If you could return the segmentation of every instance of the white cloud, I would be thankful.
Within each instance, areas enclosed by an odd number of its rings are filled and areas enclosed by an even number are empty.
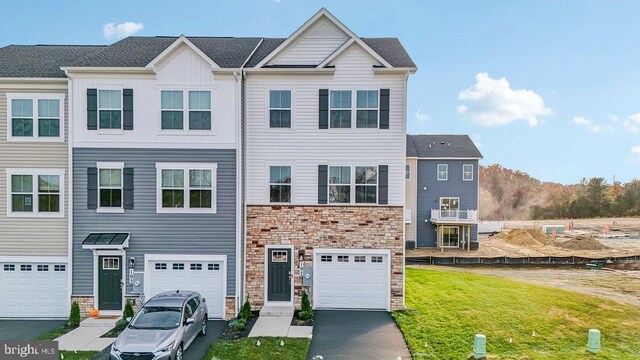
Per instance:
[[[607,116],[609,120],[611,120],[613,122],[617,122],[619,121],[619,117],[616,115],[612,114],[608,114]]]
[[[640,113],[636,113],[627,117],[627,120],[624,121],[623,125],[626,130],[630,132],[636,132],[640,131]]]
[[[120,24],[110,23],[103,25],[103,36],[108,40],[117,39],[121,39],[139,32],[145,27],[142,23],[129,22],[125,22]]]
[[[430,118],[429,116],[421,111],[421,109],[418,109],[415,115],[415,119],[420,122],[424,122],[429,120]]]
[[[631,160],[631,161],[636,162],[640,162],[640,146],[635,146],[631,148],[631,152],[633,156]]]
[[[585,127],[592,133],[600,133],[610,131],[614,129],[610,124],[602,125],[594,123],[591,119],[586,118],[582,116],[576,116],[572,119],[571,123],[577,126]]]
[[[473,121],[482,125],[505,125],[520,120],[524,120],[532,127],[537,126],[541,121],[539,117],[551,114],[552,110],[544,105],[543,99],[533,91],[527,90],[515,90],[510,88],[510,84],[505,78],[493,79],[486,73],[477,73],[476,78],[476,84],[471,87],[460,92],[458,96],[460,100],[467,101],[467,105],[461,105],[457,107],[458,112],[465,114]]]

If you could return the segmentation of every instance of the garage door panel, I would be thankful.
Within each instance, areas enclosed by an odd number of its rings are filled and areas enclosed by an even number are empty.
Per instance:
[[[220,261],[162,260],[162,261],[149,261],[149,294],[145,294],[145,298],[149,299],[159,293],[167,291],[186,290],[191,290],[199,292],[207,301],[210,318],[224,318],[224,312],[223,304],[224,294],[224,283],[225,281],[223,268],[224,263]]]
[[[35,263],[0,263],[0,317],[9,318],[13,317],[28,318],[68,318],[70,302],[68,295],[68,276],[65,263],[53,263],[37,262]],[[65,265],[65,271],[54,271],[56,265]],[[42,268],[38,272],[38,265],[48,265]]]
[[[389,293],[388,279],[390,270],[387,255],[372,254],[365,251],[361,253],[324,253],[320,251],[315,255],[316,271],[314,283],[315,308],[323,308],[386,309],[388,305]]]

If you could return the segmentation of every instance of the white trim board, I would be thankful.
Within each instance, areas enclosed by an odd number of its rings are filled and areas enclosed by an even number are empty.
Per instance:
[[[264,250],[264,295],[264,306],[294,306],[294,299],[295,291],[294,293],[295,275],[295,268],[294,264],[295,256],[295,252],[294,245],[286,245],[266,244]],[[291,250],[290,261],[291,259],[291,287],[290,300],[289,302],[281,301],[268,301],[268,265],[269,261],[268,254],[269,250],[273,250],[276,249],[286,249]]]
[[[124,308],[126,300],[126,273],[127,275],[126,266],[127,268],[126,259],[126,250],[102,250],[92,249],[93,257],[93,290],[94,308],[99,310],[99,256],[106,256],[121,257],[120,264],[122,271],[122,304],[121,302],[122,307],[118,313],[120,313]],[[108,314],[117,310],[107,310],[102,313]]]

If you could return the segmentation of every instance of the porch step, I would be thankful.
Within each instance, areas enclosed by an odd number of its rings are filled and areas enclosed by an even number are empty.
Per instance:
[[[260,316],[281,317],[292,317],[294,313],[294,309],[293,306],[264,306],[260,311]]]
[[[113,328],[118,320],[121,318],[119,317],[115,318],[88,318],[80,322],[80,327],[106,327]]]

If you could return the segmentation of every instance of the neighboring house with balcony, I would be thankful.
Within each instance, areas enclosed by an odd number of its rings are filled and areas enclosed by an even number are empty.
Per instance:
[[[60,67],[78,57],[82,57],[99,49],[91,46],[22,46],[12,45],[0,49],[0,318],[51,317],[63,318],[69,315],[70,276],[71,272],[68,235],[69,203],[68,142],[67,79]]]
[[[94,307],[104,314],[121,314],[126,298],[136,299],[143,293],[146,299],[164,291],[182,289],[196,290],[206,297],[211,319],[229,318],[235,315],[240,301],[240,213],[239,209],[240,77],[237,71],[259,43],[259,38],[237,38],[181,37],[129,37],[63,67],[69,76],[71,125],[73,200],[73,299],[81,303],[83,312]]]
[[[406,97],[408,76],[416,71],[416,66],[396,38],[360,38],[326,10],[322,9],[286,39],[266,39],[247,63],[246,76],[246,295],[256,308],[273,305],[299,307],[303,289],[308,289],[314,309],[337,308],[398,310],[404,306],[404,258],[403,225],[405,141]]]
[[[405,179],[406,183],[405,216],[405,235],[408,247],[436,247],[441,249],[452,248],[478,249],[478,223],[479,191],[478,168],[482,155],[471,139],[466,135],[407,135]]]

